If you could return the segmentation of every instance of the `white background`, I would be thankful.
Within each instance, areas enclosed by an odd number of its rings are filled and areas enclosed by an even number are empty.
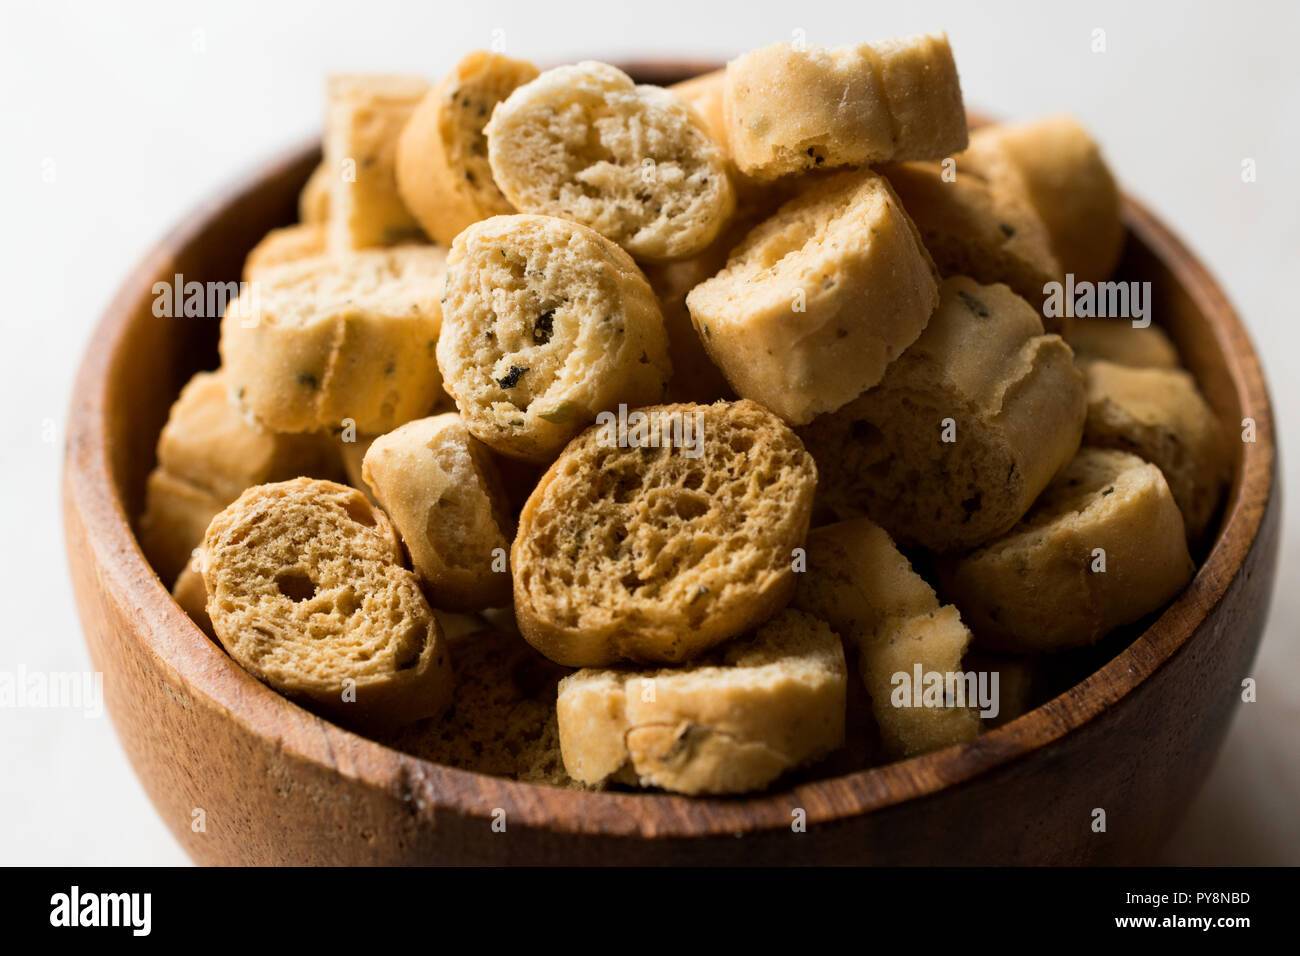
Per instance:
[[[990,2],[712,2],[502,3],[489,2],[312,4],[235,0],[204,4],[172,1],[129,4],[6,3],[0,16],[0,195],[2,307],[0,452],[5,486],[0,574],[5,602],[0,671],[88,669],[68,582],[58,505],[63,423],[74,370],[97,315],[133,263],[173,224],[222,184],[318,130],[323,74],[337,70],[414,71],[437,77],[470,48],[484,47],[503,29],[508,53],[544,61],[653,55],[727,56],[804,30],[810,43],[850,42],[939,29],[949,31],[968,103],[1011,119],[1070,109],[1094,130],[1126,188],[1149,203],[1210,265],[1247,321],[1268,371],[1287,458],[1300,454],[1300,337],[1295,292],[1300,254],[1296,180],[1300,150],[1300,85],[1294,53],[1300,6],[1291,2],[1209,4]],[[130,771],[107,718],[93,720],[61,710],[0,710],[0,863],[118,864],[186,862]],[[1171,862],[1300,863],[1299,653],[1300,523],[1289,515],[1272,622],[1256,670],[1261,701],[1241,707],[1213,777],[1165,857]],[[1300,469],[1285,476],[1287,500],[1300,503]],[[1258,182],[1241,182],[1242,159],[1257,161]],[[1096,28],[1105,30],[1106,52],[1090,52]]]

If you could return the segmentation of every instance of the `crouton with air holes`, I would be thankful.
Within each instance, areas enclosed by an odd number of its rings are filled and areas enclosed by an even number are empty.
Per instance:
[[[1131,452],[1160,468],[1182,513],[1190,543],[1202,541],[1231,475],[1230,453],[1222,424],[1198,389],[1192,376],[1182,369],[1134,368],[1099,360],[1084,363],[1087,388],[1087,415],[1084,434],[1085,444]]]
[[[910,680],[918,664],[924,673],[956,674],[962,671],[962,660],[972,638],[955,607],[941,605],[933,590],[913,569],[884,530],[866,518],[859,518],[820,527],[809,533],[807,544],[808,569],[801,575],[793,605],[826,620],[843,639],[857,647],[860,676],[871,698],[871,707],[886,751],[897,757],[912,756],[973,739],[979,733],[980,720],[973,701],[958,706],[955,702],[936,707],[894,705],[895,675],[904,674]]]
[[[733,252],[723,271],[692,289],[686,299],[691,318],[708,353],[740,396],[758,401],[792,424],[805,424],[818,414],[836,410],[879,382],[889,364],[921,334],[938,300],[935,269],[912,223],[886,179],[869,171],[841,173],[814,184],[752,230]]]
[[[794,552],[806,536],[817,477],[813,461],[787,426],[756,403],[745,401],[707,405],[670,405],[645,408],[646,435],[621,437],[612,424],[597,424],[572,441],[544,475],[523,509],[511,555],[516,616],[522,633],[543,655],[570,666],[604,666],[623,660],[650,663],[682,663],[759,624],[786,604],[795,589]]]
[[[214,519],[204,539],[201,569],[208,596],[207,610],[219,641],[235,661],[269,686],[348,727],[371,730],[394,727],[443,712],[451,697],[453,672],[441,630],[412,573],[404,569],[402,548],[388,519],[353,488],[304,478],[249,489]]]
[[[273,269],[231,303],[222,321],[220,348],[232,398],[245,412],[270,429],[286,433],[338,429],[349,419],[359,433],[382,433],[429,412],[442,393],[435,348],[442,322],[441,295],[445,256],[439,247],[415,245],[308,259]]]
[[[399,192],[407,206],[433,240],[449,247],[461,230],[485,218],[517,211],[496,186],[489,163],[485,128],[495,107],[517,88],[537,77],[539,71],[530,63],[483,51],[469,53],[420,103],[402,131],[397,150],[396,173]]]
[[[546,216],[515,215],[494,217],[467,228],[451,246],[443,305],[444,321],[436,357],[448,390],[472,435],[503,454],[541,462],[550,461],[568,441],[605,409],[653,403],[662,399],[671,370],[663,318],[652,289],[630,256],[607,238],[579,224]]]
[[[456,412],[410,422],[372,441],[363,458],[363,478],[403,539],[418,578],[426,585],[431,602],[440,609],[471,610],[507,604],[510,600],[511,582],[505,558],[514,529],[496,466],[487,448],[470,435]]]
[[[328,171],[328,248],[338,252],[417,241],[425,236],[400,196],[396,176],[396,159],[399,135],[430,87],[422,77],[367,74],[331,76],[327,83],[327,100],[322,163]]]
[[[611,780],[690,794],[739,793],[763,788],[793,768],[815,761],[843,744],[847,673],[841,641],[822,620],[786,609],[749,635],[725,646],[709,658],[689,667],[642,672],[622,670],[584,670],[561,680],[557,705],[561,749],[566,769],[573,778],[589,785]]]
[[[496,108],[487,127],[489,157],[494,178],[507,199],[522,212],[556,216],[580,222],[616,242],[640,259],[663,260],[690,257],[710,244],[725,225],[735,207],[735,194],[726,171],[725,154],[711,138],[705,121],[682,97],[659,87],[635,84],[626,74],[607,64],[588,61],[550,70],[516,90]]]
[[[945,34],[914,36],[852,46],[829,47],[780,43],[749,52],[727,64],[723,107],[731,156],[743,173],[761,180],[812,169],[866,165],[890,160],[939,159],[965,148],[968,140],[965,110],[953,55]]]
[[[880,384],[843,408],[818,419],[800,431],[823,477],[817,493],[821,512],[842,518],[867,513],[901,542],[939,551],[965,550],[1007,531],[1027,510],[1052,477],[1071,460],[1079,445],[1085,415],[1083,378],[1066,343],[1057,335],[1045,335],[1035,311],[1003,284],[983,286],[964,276],[943,280],[940,304],[922,336],[889,368]]]
[[[983,648],[1016,652],[1053,652],[1092,644],[1113,630],[1162,607],[1185,587],[1195,570],[1187,548],[1183,519],[1159,468],[1125,452],[1084,447],[1011,532],[968,554],[940,563],[940,593],[957,605]]]

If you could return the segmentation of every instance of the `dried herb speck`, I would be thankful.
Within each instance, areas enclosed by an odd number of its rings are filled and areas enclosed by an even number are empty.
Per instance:
[[[512,365],[507,374],[498,381],[500,387],[508,389],[516,386],[524,373],[528,371],[528,367],[523,367]]]
[[[532,339],[535,344],[544,344],[550,341],[553,333],[553,323],[556,309],[550,309],[543,313],[535,320],[532,332]]]
[[[981,318],[988,318],[990,314],[985,304],[975,297],[964,291],[958,291],[958,296],[970,311],[977,316]]]

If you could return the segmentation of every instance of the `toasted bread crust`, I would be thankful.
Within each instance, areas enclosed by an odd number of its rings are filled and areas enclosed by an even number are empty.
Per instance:
[[[1182,517],[1160,469],[1124,452],[1084,447],[1011,532],[967,555],[941,564],[941,591],[957,605],[984,648],[1018,652],[1049,652],[1090,645],[1115,628],[1131,622],[1162,606],[1184,587],[1193,574]]]
[[[362,468],[364,480],[397,529],[411,557],[415,573],[427,587],[432,604],[447,610],[473,610],[504,605],[510,601],[511,580],[505,558],[515,528],[496,467],[486,448],[469,434],[458,414],[450,413],[410,422],[374,440],[365,453]]]
[[[357,432],[379,434],[429,412],[442,394],[434,347],[442,324],[441,296],[445,257],[439,247],[414,245],[307,259],[266,271],[260,281],[230,304],[221,324],[221,352],[232,398],[248,415],[274,431],[298,432],[342,429],[350,421]]]
[[[451,697],[451,666],[441,631],[413,575],[402,567],[402,548],[388,519],[355,490],[332,482],[300,479],[250,488],[213,520],[203,541],[202,572],[208,596],[207,610],[219,641],[242,667],[277,690],[350,727],[369,728],[393,727],[442,712]]]
[[[744,792],[763,788],[787,771],[825,755],[843,744],[847,670],[840,640],[823,621],[795,611],[784,611],[746,638],[733,642],[709,661],[685,668],[645,672],[583,670],[561,681],[557,707],[561,747],[566,769],[576,779],[588,784],[629,777],[637,783],[688,794]]]
[[[705,249],[722,230],[735,207],[735,195],[726,170],[725,154],[710,136],[706,122],[683,98],[663,88],[637,85],[622,72],[606,64],[589,61],[550,70],[513,92],[494,112],[487,128],[490,162],[496,182],[509,201],[521,211],[567,218],[591,227],[642,259],[667,260],[689,257]]]
[[[497,216],[468,228],[456,240],[448,258],[448,275],[443,303],[445,319],[436,355],[446,386],[472,435],[503,454],[546,463],[601,411],[624,403],[634,406],[661,400],[671,369],[662,315],[652,289],[629,255],[611,241],[580,224],[544,216]]]
[[[304,475],[325,478],[337,477],[338,469],[327,441],[322,436],[277,434],[245,420],[229,401],[227,379],[223,370],[197,373],[185,386],[172,407],[157,444],[157,465],[146,484],[146,503],[139,529],[144,551],[160,577],[170,585],[190,561],[192,551],[200,542],[211,518],[250,486]]]
[[[867,45],[832,47],[774,44],[745,54],[727,64],[723,106],[729,150],[740,171],[761,181],[812,169],[865,165],[889,160],[938,159],[965,148],[968,140],[965,114],[956,68],[946,35],[919,35]]]
[[[958,165],[978,171],[987,178],[1011,190],[1020,190],[1045,224],[1062,271],[1082,281],[1096,282],[1110,278],[1122,254],[1125,230],[1121,217],[1121,192],[1096,143],[1077,121],[1068,116],[1053,116],[1025,123],[983,127],[972,135],[969,149],[958,160]]]
[[[1057,335],[1045,335],[1033,310],[1004,285],[982,286],[962,276],[943,281],[941,302],[922,337],[888,370],[880,385],[838,411],[817,420],[801,432],[823,475],[818,499],[823,512],[840,518],[866,513],[901,541],[939,551],[964,550],[1007,531],[1025,512],[1054,475],[1070,461],[1078,447],[1084,420],[1083,382],[1070,350]]]
[[[881,380],[886,368],[923,330],[938,300],[934,266],[887,180],[867,170],[842,173],[815,183],[748,234],[719,274],[693,288],[685,302],[706,350],[740,396],[759,401],[791,424],[801,424],[844,405]]]
[[[523,509],[511,556],[516,614],[523,636],[549,658],[571,666],[604,666],[620,660],[681,663],[757,625],[787,603],[794,589],[793,554],[806,534],[817,476],[812,460],[793,433],[770,413],[751,401],[643,408],[649,422],[661,423],[661,447],[619,445],[614,424],[597,424],[575,439],[544,475]],[[673,428],[684,436],[688,426],[698,444],[695,458],[683,447],[662,447]]]
[[[429,85],[424,79],[411,76],[367,74],[331,76],[328,81],[323,165],[329,170],[328,243],[331,251],[341,252],[413,242],[424,238],[421,228],[400,197],[396,176],[396,156],[399,137],[409,118],[428,92]]]
[[[995,186],[983,178],[955,164],[950,177],[940,162],[912,162],[884,166],[880,170],[889,180],[918,229],[927,250],[942,276],[965,275],[982,284],[1005,283],[1043,316],[1044,285],[1063,280],[1061,267],[1052,251],[1050,236],[1036,211],[1018,194]],[[1043,318],[1047,331],[1064,334],[1067,318]]]
[[[885,750],[895,757],[912,756],[973,739],[979,732],[979,717],[970,706],[923,707],[917,701],[896,707],[892,699],[897,674],[912,675],[916,664],[925,672],[958,673],[972,637],[954,607],[941,605],[932,588],[912,568],[884,529],[864,517],[815,528],[807,538],[808,570],[801,577],[793,605],[823,619],[857,650],[858,667]]]
[[[1231,475],[1230,453],[1220,420],[1199,390],[1190,374],[1180,369],[1134,368],[1099,360],[1084,363],[1087,386],[1087,415],[1083,442],[1093,446],[1131,452],[1159,467],[1184,518],[1189,542],[1199,545],[1208,530]]]
[[[399,192],[409,210],[433,240],[449,247],[460,232],[474,223],[495,215],[514,213],[515,209],[496,184],[489,166],[485,128],[495,107],[517,88],[537,77],[539,71],[531,63],[477,50],[466,56],[421,102],[402,129],[396,156],[396,175]]]

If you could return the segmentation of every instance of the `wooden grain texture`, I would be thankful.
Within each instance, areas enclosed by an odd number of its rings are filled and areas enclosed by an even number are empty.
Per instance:
[[[80,370],[70,410],[63,496],[69,561],[86,639],[122,744],[164,821],[195,861],[212,864],[633,863],[1128,863],[1149,861],[1187,807],[1222,742],[1262,633],[1277,551],[1279,511],[1274,422],[1260,367],[1243,325],[1204,266],[1138,202],[1126,200],[1129,243],[1120,274],[1153,282],[1157,320],[1170,332],[1219,414],[1237,435],[1246,415],[1257,423],[1257,442],[1242,446],[1219,537],[1186,591],[1139,637],[1089,677],[1039,708],[967,745],[865,771],[744,799],[694,799],[658,794],[576,793],[470,774],[394,752],[303,711],[245,673],[184,616],[146,562],[132,532],[158,431],[180,386],[196,368],[215,365],[216,321],[153,317],[152,284],[181,272],[188,281],[236,278],[244,254],[266,230],[293,219],[296,193],[320,155],[311,145],[295,151],[188,217],[129,277],[101,320]],[[633,68],[638,78],[669,82],[710,65],[642,64]],[[1097,807],[1107,811],[1106,833],[1090,827]],[[807,833],[790,829],[796,810],[806,813]],[[505,811],[506,832],[491,828],[497,811]],[[192,824],[201,808],[206,830]]]

